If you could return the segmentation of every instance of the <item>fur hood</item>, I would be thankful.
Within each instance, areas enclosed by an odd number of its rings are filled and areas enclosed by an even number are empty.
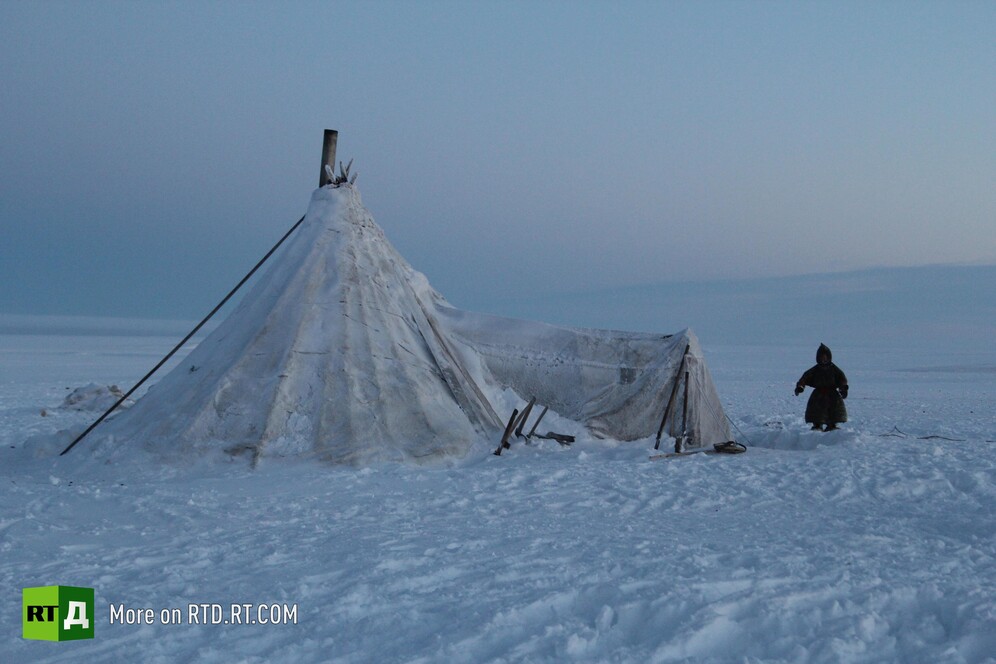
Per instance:
[[[821,343],[817,351],[816,356],[817,363],[819,363],[820,356],[825,354],[830,360],[832,363],[832,353],[829,347]]]

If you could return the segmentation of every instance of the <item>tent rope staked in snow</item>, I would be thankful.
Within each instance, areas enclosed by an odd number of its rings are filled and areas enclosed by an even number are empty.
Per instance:
[[[697,339],[690,329],[671,335],[560,327],[454,309],[389,243],[350,181],[330,177],[323,164],[322,186],[314,191],[304,220],[234,311],[179,364],[127,410],[112,417],[91,437],[94,453],[112,458],[138,446],[164,458],[183,458],[200,451],[220,450],[233,455],[313,457],[335,463],[361,465],[385,461],[419,462],[465,456],[475,450],[490,452],[505,427],[505,417],[498,412],[509,390],[587,428],[594,436],[628,442],[655,436],[666,410],[682,414],[680,435],[687,450],[731,440],[731,433]],[[676,381],[693,384],[694,390],[676,390]]]

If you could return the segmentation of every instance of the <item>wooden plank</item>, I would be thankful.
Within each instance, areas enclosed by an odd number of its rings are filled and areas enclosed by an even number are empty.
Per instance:
[[[701,449],[681,451],[682,452],[674,452],[662,454],[652,455],[648,459],[654,460],[685,457],[700,454],[712,455],[721,453],[711,448],[701,448]]]
[[[686,457],[698,454],[715,455],[719,454],[730,455],[745,453],[747,449],[745,445],[731,441],[727,443],[719,444],[719,447],[727,449],[716,449],[717,446],[701,448],[677,452],[653,455],[648,458],[651,460]]]

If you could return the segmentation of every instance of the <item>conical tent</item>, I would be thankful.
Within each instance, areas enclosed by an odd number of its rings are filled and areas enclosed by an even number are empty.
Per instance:
[[[476,442],[493,441],[505,423],[495,407],[509,388],[525,400],[533,397],[559,415],[580,422],[598,436],[630,441],[655,434],[680,370],[690,372],[687,406],[680,404],[683,431],[693,446],[730,440],[729,429],[695,336],[689,330],[669,336],[558,327],[461,311],[450,306],[390,245],[351,185],[316,189],[303,224],[231,315],[130,409],[108,420],[100,431],[98,448],[120,450],[137,444],[165,456],[184,456],[202,448],[254,455],[311,456],[339,463],[360,464],[385,460],[424,460],[465,455]]]

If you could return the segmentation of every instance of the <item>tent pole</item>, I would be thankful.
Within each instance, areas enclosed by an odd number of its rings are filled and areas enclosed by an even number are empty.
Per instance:
[[[534,406],[536,399],[534,395],[528,403],[519,419],[515,432],[516,437],[522,437],[522,431]]]
[[[517,409],[513,409],[512,415],[509,419],[498,447],[493,453],[494,455],[499,456],[501,455],[502,451],[508,444],[508,439],[518,420],[519,412]]]
[[[682,425],[681,436],[676,439],[675,448],[675,453],[680,453],[682,449],[687,432],[687,417],[688,401],[689,379],[689,373],[686,369],[684,376],[685,380],[682,419]]]
[[[533,425],[529,433],[526,437],[530,438],[534,435],[537,428],[539,424],[542,420],[548,410],[548,406],[544,406],[542,411],[539,416],[539,417]]]
[[[685,364],[686,357],[690,349],[690,345],[687,345],[676,373],[674,382],[662,419],[656,438],[655,450],[659,449],[662,435],[670,412],[673,404],[680,381],[681,374]]]
[[[282,244],[301,224],[306,215],[300,218],[284,235],[242,279],[188,334],[137,383],[60,453],[60,457],[65,455],[115,410],[133,393],[160,368],[207,323],[210,318],[238,291]]]

